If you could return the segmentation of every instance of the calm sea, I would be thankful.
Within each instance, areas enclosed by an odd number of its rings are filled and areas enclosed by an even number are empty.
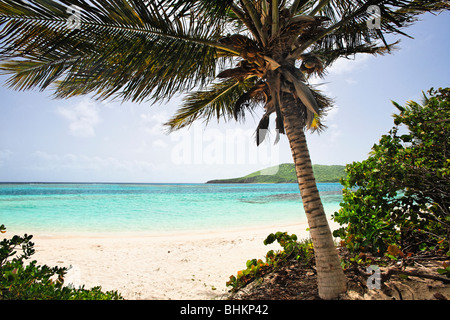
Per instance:
[[[119,233],[175,233],[189,231],[209,231],[297,223],[306,221],[297,184],[61,184],[22,184],[0,184],[0,225],[3,224],[11,231],[19,230],[30,234],[39,233]],[[338,183],[322,183],[318,185],[327,216],[338,210],[342,197],[342,186]]]

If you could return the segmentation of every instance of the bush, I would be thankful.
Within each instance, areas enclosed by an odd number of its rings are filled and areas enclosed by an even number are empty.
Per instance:
[[[334,220],[344,226],[334,232],[334,236],[342,238],[342,243],[352,252],[369,252],[380,255],[391,254],[396,251],[399,255],[426,250],[437,252],[445,252],[449,249],[450,216],[450,89],[431,90],[428,96],[424,95],[424,105],[411,101],[404,108],[393,101],[400,113],[393,115],[395,126],[374,145],[369,158],[361,162],[355,162],[346,166],[347,180],[340,180],[343,185],[343,199],[340,210],[333,215]],[[407,133],[400,134],[400,124],[407,128]]]
[[[26,265],[24,263],[24,259],[28,259],[35,253],[33,241],[31,243],[32,235],[26,234],[22,237],[16,235],[9,239],[5,239],[0,242],[0,300],[117,300],[122,299],[121,295],[115,291],[102,292],[100,287],[95,287],[88,290],[83,287],[77,289],[64,286],[64,277],[68,268],[50,267],[46,265],[38,265],[35,260]],[[0,225],[0,231],[5,234],[5,229],[4,225]],[[22,253],[18,254],[16,250],[19,247]]]
[[[269,272],[275,270],[283,265],[290,260],[296,260],[306,264],[310,263],[314,257],[312,242],[310,240],[298,241],[296,234],[290,235],[285,232],[279,232],[275,233],[271,233],[264,241],[264,245],[268,245],[277,241],[283,249],[278,251],[271,250],[266,253],[265,261],[258,259],[247,260],[246,269],[237,272],[237,276],[232,275],[226,285],[232,287],[232,291],[244,287],[251,282]]]

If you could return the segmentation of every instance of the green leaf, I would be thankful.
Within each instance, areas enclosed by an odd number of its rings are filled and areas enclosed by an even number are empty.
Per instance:
[[[270,234],[266,237],[266,238],[263,243],[265,244],[263,245],[268,245],[273,243],[276,239],[275,235],[272,233]]]

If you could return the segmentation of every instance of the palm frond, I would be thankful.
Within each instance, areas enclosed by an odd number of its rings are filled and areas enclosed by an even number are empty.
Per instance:
[[[320,90],[314,87],[310,87],[313,96],[317,103],[319,111],[317,114],[309,114],[313,117],[306,124],[307,129],[314,133],[315,132],[320,133],[324,131],[327,127],[325,124],[326,117],[329,111],[333,108],[334,104],[334,100],[327,96]]]
[[[266,134],[267,136],[270,120],[270,114],[266,113],[262,116],[262,117],[258,124],[255,134],[257,147],[258,146],[265,140]]]
[[[235,103],[233,109],[235,121],[245,119],[245,111],[253,109],[255,105],[259,104],[264,105],[268,100],[268,96],[269,96],[267,84],[266,85],[265,81],[260,80],[252,87],[241,95]]]
[[[315,133],[313,132],[321,133],[327,128],[325,124],[326,114],[333,108],[334,100],[326,96],[323,92],[312,86],[307,86],[310,92],[317,104],[317,113],[313,112],[305,106],[301,100],[291,93],[289,89],[285,87],[280,98],[283,104],[292,105],[300,110],[304,121],[304,125],[310,132]],[[269,131],[270,119],[271,114],[276,113],[276,109],[271,98],[270,97],[265,106],[266,111],[261,118],[255,132],[256,144],[259,145],[264,141]],[[277,114],[275,119],[276,137],[274,143],[278,143],[281,134],[285,134],[283,118]]]
[[[329,26],[317,33],[314,37],[310,37],[304,41],[299,43],[290,56],[296,59],[302,55],[311,45],[322,42],[321,46],[331,49],[340,49],[349,48],[375,42],[379,39],[387,45],[384,34],[399,34],[407,36],[402,29],[406,28],[416,21],[418,15],[428,12],[438,12],[450,9],[450,4],[446,1],[413,0],[407,1],[403,0],[399,1],[391,0],[376,0],[368,1],[358,0],[346,1],[330,0],[317,11],[317,15],[329,18]],[[367,10],[372,4],[380,7],[381,17],[380,29],[372,30],[368,28],[367,21],[371,19],[370,14]],[[300,8],[300,11],[312,10],[312,4],[317,1],[309,1],[303,3],[304,8]]]
[[[308,86],[304,84],[301,80],[296,77],[288,70],[284,69],[283,71],[283,75],[287,80],[293,84],[295,92],[297,96],[301,101],[308,109],[310,112],[318,114],[320,111],[317,102]]]
[[[400,43],[400,39],[386,46],[374,44],[362,44],[357,46],[347,47],[342,48],[330,49],[324,48],[319,45],[313,47],[309,53],[321,58],[319,59],[323,65],[323,69],[330,67],[334,62],[340,58],[344,58],[348,59],[351,57],[361,53],[374,55],[375,56],[382,56],[397,50],[399,50],[398,44]]]
[[[1,0],[0,5],[0,24],[3,28],[0,33],[0,60],[7,60],[27,61],[27,65],[34,65],[27,73],[24,67],[18,68],[19,72],[14,73],[14,67],[18,65],[9,61],[0,68],[2,73],[13,74],[9,82],[14,88],[31,89],[38,86],[44,89],[59,78],[55,96],[63,97],[94,92],[102,99],[114,96],[135,101],[170,98],[177,92],[204,85],[214,77],[217,65],[223,58],[217,58],[217,50],[226,51],[226,47],[217,42],[220,29],[210,28],[216,24],[207,23],[201,15],[213,12],[217,15],[228,7],[230,1],[225,1],[226,5],[218,1],[194,1],[191,6],[181,6],[179,1],[153,1],[146,5],[143,1],[133,0],[100,0],[87,2],[80,0],[71,1],[41,0],[17,1]],[[81,14],[80,28],[73,30],[67,27],[69,16],[67,9],[70,4],[78,6]],[[198,16],[194,19],[190,16],[184,17],[186,10],[195,8]],[[54,77],[48,77],[48,81],[39,81],[43,74],[52,74]],[[53,73],[56,63],[64,72]],[[38,64],[40,73],[32,72]],[[83,82],[90,84],[83,86]]]
[[[282,102],[300,109],[305,127],[311,130],[324,129],[323,118],[331,101],[306,83],[306,77],[313,75],[323,76],[330,65],[339,58],[361,53],[380,55],[391,52],[397,42],[388,45],[385,34],[405,34],[403,29],[416,21],[418,14],[450,9],[449,1],[404,0],[188,0],[0,0],[0,74],[9,75],[7,85],[18,90],[38,88],[42,90],[54,86],[56,97],[63,98],[89,93],[100,99],[116,98],[138,102],[169,99],[176,94],[188,92],[183,105],[167,124],[171,131],[191,124],[199,118],[207,122],[215,118],[243,120],[246,112],[261,104],[266,111],[257,129],[268,128],[270,114],[275,113],[275,126],[280,133],[284,133]],[[370,5],[379,6],[381,13],[380,30],[371,30],[367,23],[369,16],[367,9]],[[79,27],[72,28],[68,25],[72,12],[69,8],[79,10]],[[302,59],[300,69],[295,66]],[[257,136],[258,144],[264,139]],[[215,78],[224,79],[213,83]]]
[[[221,82],[215,83],[206,90],[200,90],[189,93],[184,99],[184,103],[178,110],[172,119],[165,124],[171,132],[190,125],[195,121],[199,119],[203,119],[207,123],[215,117],[218,121],[221,117],[226,120],[238,117],[234,107],[239,98],[243,95],[255,85],[256,78],[251,78],[242,82],[232,79],[228,79]],[[242,117],[244,112],[240,112]],[[249,104],[246,108],[250,108]]]

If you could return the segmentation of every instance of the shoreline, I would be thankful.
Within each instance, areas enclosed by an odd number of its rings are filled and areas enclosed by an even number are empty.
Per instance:
[[[92,231],[64,231],[42,230],[34,230],[22,231],[22,229],[14,229],[6,227],[7,234],[24,234],[33,235],[33,239],[64,239],[69,238],[73,239],[82,238],[140,238],[167,238],[165,237],[185,239],[195,237],[210,237],[233,234],[238,234],[248,232],[254,233],[275,232],[270,230],[279,229],[284,229],[276,231],[285,231],[289,233],[294,233],[296,232],[291,232],[303,227],[307,228],[307,222],[299,221],[301,222],[279,224],[261,225],[241,227],[220,228],[212,229],[190,229],[175,231],[133,231],[100,231],[96,232]],[[335,222],[329,221],[330,224]]]
[[[254,258],[263,260],[268,250],[279,250],[280,246],[276,243],[266,246],[262,242],[271,233],[282,231],[297,235],[299,239],[309,238],[307,222],[287,225],[279,225],[208,232],[156,235],[130,234],[91,235],[69,234],[57,236],[50,236],[43,234],[32,234],[36,252],[30,259],[49,266],[72,267],[66,276],[66,283],[72,283],[77,286],[85,285],[85,289],[100,285],[103,291],[117,290],[125,299],[196,300],[221,299],[229,290],[225,284],[231,275],[236,275],[239,270],[245,269],[246,261]],[[332,231],[339,225],[329,220]],[[9,237],[13,232],[9,229],[3,237]]]
[[[304,229],[308,227],[306,217],[300,215],[299,219],[282,221],[278,223],[261,222],[255,225],[251,225],[247,224],[239,227],[233,226],[204,228],[175,230],[161,230],[145,231],[139,230],[123,231],[127,228],[107,231],[102,230],[94,231],[84,231],[41,229],[35,229],[22,226],[18,227],[5,224],[6,230],[5,236],[20,235],[33,235],[33,239],[39,239],[92,238],[139,238],[184,237],[197,237],[218,235],[227,234],[237,234],[245,232],[267,232],[267,235],[273,232],[281,231],[285,231],[289,233],[295,233],[301,239],[298,229],[299,228],[306,232]],[[326,215],[331,229],[337,228],[340,225],[332,220],[332,213],[327,213]],[[278,228],[281,230],[272,231]]]

